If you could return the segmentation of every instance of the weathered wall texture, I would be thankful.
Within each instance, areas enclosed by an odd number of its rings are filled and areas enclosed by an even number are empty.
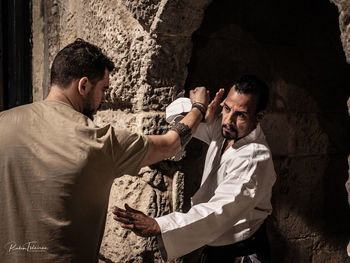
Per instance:
[[[99,46],[115,61],[116,70],[111,77],[109,97],[104,109],[97,114],[95,121],[98,125],[109,123],[119,128],[126,128],[148,134],[158,134],[164,132],[167,126],[164,120],[164,108],[175,98],[196,85],[206,85],[213,93],[221,87],[227,87],[243,73],[257,74],[271,86],[271,98],[268,115],[263,124],[274,155],[275,166],[279,177],[274,190],[273,204],[275,209],[269,221],[269,226],[274,262],[347,262],[346,245],[349,240],[350,217],[344,185],[348,174],[347,157],[350,143],[347,135],[350,131],[346,105],[349,94],[349,69],[341,46],[340,35],[348,61],[350,54],[348,17],[350,13],[349,5],[344,1],[333,1],[340,10],[340,32],[336,7],[326,0],[318,1],[246,1],[218,0],[209,5],[210,0],[193,1],[149,0],[136,1],[128,0],[33,0],[33,61],[38,69],[33,72],[37,99],[44,97],[47,92],[49,66],[56,52],[79,36]],[[111,193],[106,229],[101,249],[101,260],[108,262],[162,262],[154,239],[137,238],[134,234],[121,230],[111,218],[110,210],[113,205],[121,206],[126,202],[152,216],[159,216],[175,210],[186,211],[189,207],[189,198],[198,187],[206,146],[194,140],[188,146],[188,156],[180,164],[166,161],[140,171],[138,176],[127,175],[115,180]],[[193,253],[178,262],[196,262],[197,254]]]

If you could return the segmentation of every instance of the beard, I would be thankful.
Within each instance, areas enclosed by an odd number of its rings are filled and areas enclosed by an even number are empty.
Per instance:
[[[221,130],[222,135],[225,139],[232,140],[236,141],[238,138],[238,131],[232,126],[227,124],[223,124]],[[225,131],[224,129],[228,130],[230,131]]]
[[[93,120],[93,116],[96,112],[98,110],[94,108],[93,103],[93,95],[91,90],[90,92],[85,100],[83,105],[83,109],[82,113],[86,116],[92,120]]]
[[[92,120],[93,120],[93,115],[95,114],[95,110],[90,107],[88,108],[89,107],[85,107],[82,113],[86,116]]]

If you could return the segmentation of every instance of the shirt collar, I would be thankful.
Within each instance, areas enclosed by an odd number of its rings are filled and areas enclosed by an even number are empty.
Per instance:
[[[260,124],[258,123],[255,129],[249,133],[249,134],[244,137],[240,139],[231,146],[235,149],[237,149],[242,146],[246,144],[250,143],[257,140],[261,135],[262,134],[262,130]]]

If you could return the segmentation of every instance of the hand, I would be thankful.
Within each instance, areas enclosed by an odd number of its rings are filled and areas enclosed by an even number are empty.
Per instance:
[[[198,87],[193,90],[190,91],[190,96],[191,102],[192,104],[196,102],[197,102],[204,105],[206,110],[209,103],[210,98],[209,95],[209,91],[204,87]]]
[[[152,218],[146,215],[140,211],[134,209],[125,204],[125,210],[118,207],[114,207],[112,213],[114,214],[113,219],[121,223],[121,227],[133,231],[137,236],[147,237],[159,235],[161,234],[160,228],[157,222]]]
[[[207,113],[206,111],[205,121],[206,123],[210,123],[219,116],[220,113],[222,108],[220,105],[221,101],[222,103],[224,93],[224,89],[220,89],[216,94],[215,98],[212,101],[208,106]]]

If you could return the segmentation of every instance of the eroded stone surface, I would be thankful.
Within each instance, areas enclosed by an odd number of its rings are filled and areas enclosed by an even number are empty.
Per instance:
[[[339,13],[339,26],[341,33],[341,38],[344,50],[348,63],[350,63],[350,25],[350,2],[346,0],[329,0],[332,2],[338,7]]]

